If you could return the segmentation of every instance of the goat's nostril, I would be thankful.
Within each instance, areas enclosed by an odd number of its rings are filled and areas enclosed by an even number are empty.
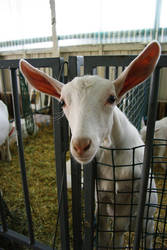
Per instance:
[[[82,154],[85,152],[90,148],[91,144],[91,140],[88,138],[75,138],[77,139],[73,139],[72,142],[73,148],[77,153],[81,155]]]
[[[73,147],[76,152],[78,151],[78,147],[77,146],[73,144]]]

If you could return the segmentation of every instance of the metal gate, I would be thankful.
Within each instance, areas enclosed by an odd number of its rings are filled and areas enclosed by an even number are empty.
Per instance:
[[[98,242],[98,218],[95,218],[95,201],[94,197],[95,191],[96,169],[99,164],[95,161],[83,167],[72,159],[71,160],[72,194],[72,227],[73,231],[72,242],[72,247],[69,238],[69,220],[66,175],[66,154],[69,149],[69,137],[67,120],[63,118],[58,120],[54,119],[55,156],[56,160],[56,173],[59,209],[58,214],[59,218],[61,245],[60,249],[73,249],[77,250],[82,249],[100,249]],[[156,158],[152,157],[152,142],[156,112],[159,77],[161,68],[167,67],[167,56],[162,55],[157,66],[152,79],[147,81],[138,87],[128,93],[122,101],[120,107],[126,114],[132,123],[140,130],[142,117],[147,121],[148,131],[146,141],[144,164],[139,206],[138,211],[136,232],[133,241],[130,234],[127,240],[129,248],[126,246],[122,249],[138,249],[144,247],[139,243],[144,241],[142,234],[142,228],[143,212],[145,205],[145,198],[148,179],[151,178],[148,167],[151,163],[153,169],[156,162]],[[1,218],[0,227],[0,236],[20,243],[32,249],[53,249],[55,248],[36,241],[34,234],[31,212],[31,205],[29,199],[29,194],[26,175],[26,170],[20,122],[20,108],[18,95],[17,78],[18,60],[0,60],[0,69],[9,69],[11,72],[11,78],[13,93],[13,101],[17,131],[19,155],[21,171],[21,175],[25,200],[25,208],[28,222],[29,236],[25,236],[11,230],[7,225],[4,214],[4,209],[2,197],[0,195],[0,214]],[[84,57],[70,57],[68,64],[68,75],[69,81],[76,76],[84,74],[99,74],[105,78],[115,79],[118,75],[134,58],[134,56],[88,56]],[[159,198],[159,202],[157,207],[156,226],[154,234],[154,249],[165,249],[167,246],[165,240],[167,234],[165,230],[166,226],[167,207],[164,201],[166,193],[165,181],[166,181],[167,172],[161,173],[157,171],[155,174],[155,178],[162,181],[161,186],[158,190]],[[55,78],[58,78],[64,61],[60,58],[46,58],[44,59],[29,59],[28,61],[36,67],[47,67],[52,69],[52,73]],[[53,115],[60,111],[59,105],[55,99],[52,106],[54,106]],[[159,223],[163,223],[163,228],[160,232]],[[63,82],[63,71],[60,78]]]
[[[25,246],[31,247],[33,249],[40,249],[46,250],[52,249],[51,247],[37,241],[36,242],[33,224],[31,210],[31,206],[29,196],[29,191],[27,182],[26,169],[22,136],[20,118],[20,103],[18,91],[18,79],[19,74],[18,70],[19,64],[19,60],[0,60],[0,70],[8,69],[11,74],[11,79],[13,99],[14,112],[16,125],[17,135],[18,150],[20,165],[22,182],[22,186],[24,195],[26,216],[27,216],[28,230],[28,236],[25,236],[9,229],[6,220],[4,202],[0,193],[0,214],[1,218],[0,229],[0,236],[7,238],[12,241],[17,242]],[[64,64],[64,60],[61,58],[42,58],[40,59],[32,59],[28,60],[33,66],[40,68],[50,68],[52,76],[59,79],[63,81],[64,74],[62,70],[61,70]],[[66,189],[67,188],[63,187],[63,198],[58,197],[61,201],[63,208],[60,213],[60,219],[62,232],[61,236],[62,244],[62,249],[68,249],[68,227],[67,208]],[[62,150],[66,150],[68,143],[64,140],[64,144],[61,148],[61,140],[58,136],[67,137],[62,135],[61,129],[61,125],[55,122],[54,125],[54,129],[60,133],[55,133],[55,141],[58,140],[58,143],[55,143],[55,152],[57,156],[56,158],[57,174],[59,177],[62,175],[61,170],[58,166],[59,164],[63,165],[63,154]],[[57,183],[58,193],[61,194],[61,184],[58,179]],[[56,110],[58,105],[54,99],[53,109]],[[61,154],[60,158],[57,157]],[[62,123],[64,119],[62,119],[61,123]],[[55,111],[52,112],[55,113]]]

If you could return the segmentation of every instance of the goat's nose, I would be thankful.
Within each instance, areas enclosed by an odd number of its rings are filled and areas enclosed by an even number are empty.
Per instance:
[[[77,154],[81,155],[89,149],[91,144],[91,140],[88,138],[74,138],[72,141],[73,148],[76,152]]]

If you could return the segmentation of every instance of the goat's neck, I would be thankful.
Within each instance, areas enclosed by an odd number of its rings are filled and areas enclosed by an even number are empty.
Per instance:
[[[117,107],[115,107],[115,108],[113,111],[113,124],[111,132],[111,136],[112,146],[115,148],[129,148],[137,146],[144,144],[143,143],[137,130],[130,122],[123,112]]]

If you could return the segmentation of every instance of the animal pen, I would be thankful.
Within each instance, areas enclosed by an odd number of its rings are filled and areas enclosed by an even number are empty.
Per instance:
[[[129,231],[125,233],[123,249],[146,249],[145,244],[145,238],[151,236],[146,231],[148,219],[155,221],[155,226],[153,236],[153,249],[167,249],[167,193],[166,182],[167,174],[166,169],[161,169],[161,161],[167,163],[167,159],[162,156],[162,159],[154,157],[154,147],[158,146],[163,147],[167,146],[167,141],[160,140],[152,146],[152,141],[156,114],[158,87],[161,69],[167,67],[167,56],[161,55],[152,78],[132,90],[124,97],[119,106],[133,124],[140,130],[142,117],[147,123],[148,131],[147,131],[143,172],[141,182],[140,199],[133,201],[133,194],[137,191],[134,189],[133,176],[135,167],[134,158],[137,148],[116,149],[125,152],[129,149],[132,153],[132,158],[129,166],[132,168],[132,179],[120,180],[125,182],[130,181],[132,184],[132,188],[128,193],[121,189],[121,195],[131,194],[129,200],[124,203],[114,202],[114,215],[110,215],[99,212],[95,216],[95,193],[97,196],[97,202],[96,206],[100,207],[109,203],[109,201],[101,202],[100,198],[104,190],[100,189],[96,175],[98,168],[112,168],[114,178],[103,180],[109,183],[112,183],[114,192],[109,190],[108,191],[115,198],[117,180],[115,174],[115,168],[126,167],[128,166],[118,166],[114,164],[114,148],[101,148],[111,154],[113,159],[112,164],[107,165],[102,162],[97,162],[95,158],[92,163],[88,164],[83,167],[72,159],[71,160],[72,196],[72,226],[69,222],[68,201],[66,174],[66,156],[69,149],[69,140],[70,134],[66,118],[56,119],[56,114],[60,113],[61,109],[57,101],[53,99],[53,109],[55,156],[56,175],[59,207],[58,212],[58,217],[53,220],[59,222],[61,243],[57,246],[56,235],[52,246],[47,245],[35,238],[33,223],[31,212],[31,201],[29,197],[29,189],[27,183],[26,170],[20,120],[20,105],[18,95],[18,60],[0,60],[0,70],[7,69],[11,72],[11,78],[15,118],[17,131],[18,149],[23,189],[28,226],[28,235],[23,235],[9,228],[5,214],[3,200],[0,192],[0,236],[19,243],[23,246],[33,249],[47,250],[52,249],[73,249],[77,250],[82,249],[108,249],[107,246],[99,244],[99,233],[104,230],[98,227],[101,216],[113,222],[110,230],[101,232],[114,238],[115,227],[116,213],[117,206],[125,207],[130,204],[130,212],[127,219],[130,222]],[[76,76],[84,74],[99,74],[106,78],[114,80],[119,74],[134,58],[134,56],[86,56],[84,57],[70,57],[68,63],[68,80],[72,80]],[[53,76],[64,81],[64,74],[63,70],[64,62],[63,58],[47,58],[43,59],[29,59],[28,61],[37,68],[50,68]],[[145,199],[147,190],[150,198],[152,193],[158,192],[158,204],[154,204],[150,202],[145,204]],[[150,208],[156,208],[156,212],[154,218],[148,218]],[[73,228],[72,243],[69,236],[69,227]],[[157,188],[153,189],[151,185],[154,176]],[[131,226],[133,219],[137,221],[135,230]],[[135,209],[137,214],[132,218],[131,213]],[[147,217],[143,218],[145,209]],[[149,167],[153,170],[149,173]],[[144,221],[145,229],[142,227]]]

